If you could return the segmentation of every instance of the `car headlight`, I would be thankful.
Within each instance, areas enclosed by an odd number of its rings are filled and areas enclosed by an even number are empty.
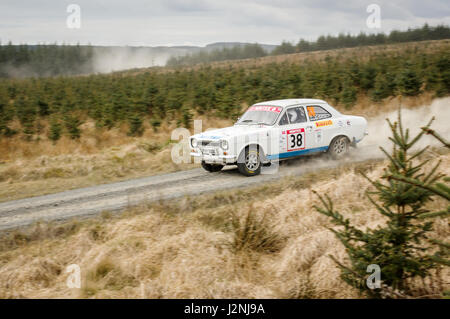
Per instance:
[[[195,148],[198,146],[198,141],[194,138],[192,138],[191,141],[191,145],[194,149]]]
[[[228,141],[226,140],[221,140],[220,145],[220,146],[223,150],[227,150],[229,146]]]

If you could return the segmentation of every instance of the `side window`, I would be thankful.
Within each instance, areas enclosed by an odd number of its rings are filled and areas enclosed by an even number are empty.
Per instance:
[[[289,124],[288,120],[287,113],[284,113],[284,114],[280,120],[279,123],[279,125],[285,125]]]
[[[300,107],[291,108],[286,111],[287,116],[288,115],[290,123],[293,124],[303,123],[307,121],[306,115],[303,107],[302,106],[298,106]]]
[[[310,121],[315,121],[324,119],[332,117],[332,115],[322,107],[320,106],[306,106],[307,110]]]

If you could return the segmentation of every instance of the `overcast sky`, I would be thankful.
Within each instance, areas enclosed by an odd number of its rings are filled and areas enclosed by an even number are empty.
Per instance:
[[[320,35],[344,33],[375,32],[388,32],[393,29],[405,30],[409,27],[422,26],[426,21],[431,25],[450,24],[450,0],[379,1],[344,0],[251,0],[128,0],[124,1],[110,0],[41,0],[37,1],[9,0],[2,0],[0,4],[0,37],[2,44],[11,41],[15,43],[73,43],[104,45],[203,45],[214,42],[231,41],[278,44],[283,40],[296,41],[300,38],[314,40]],[[372,3],[379,4],[381,11],[381,29],[369,29],[365,22],[370,14],[366,12],[367,6]],[[66,22],[68,15],[67,6],[73,3],[81,7],[81,27],[77,29],[68,29]]]

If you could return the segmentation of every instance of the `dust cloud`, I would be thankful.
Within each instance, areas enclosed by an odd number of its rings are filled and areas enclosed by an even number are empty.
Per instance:
[[[137,68],[143,68],[157,66],[164,66],[168,58],[174,54],[161,49],[161,50],[149,48],[115,47],[117,48],[95,48],[92,61],[92,73],[106,73]]]
[[[402,124],[404,129],[409,129],[409,133],[411,138],[420,132],[422,127],[426,125],[434,115],[435,119],[430,127],[444,137],[450,136],[450,97],[443,98],[435,99],[431,104],[411,109],[402,109],[401,114]],[[370,119],[368,119],[368,129],[369,135],[364,138],[358,145],[359,151],[354,153],[358,160],[361,159],[380,158],[384,156],[379,147],[382,147],[389,152],[392,148],[392,142],[388,139],[393,135],[386,120],[387,118],[393,123],[398,120],[398,110],[393,110],[392,112],[386,113]],[[433,146],[438,146],[442,144],[433,137],[429,135],[424,135],[415,146],[415,149],[423,148],[428,145]]]

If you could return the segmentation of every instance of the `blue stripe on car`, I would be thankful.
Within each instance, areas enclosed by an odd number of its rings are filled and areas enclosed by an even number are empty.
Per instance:
[[[267,158],[268,159],[270,160],[280,158],[285,158],[312,153],[326,151],[328,150],[328,146],[323,146],[325,147],[321,147],[315,148],[302,150],[296,151],[287,152],[273,155],[268,155]]]

